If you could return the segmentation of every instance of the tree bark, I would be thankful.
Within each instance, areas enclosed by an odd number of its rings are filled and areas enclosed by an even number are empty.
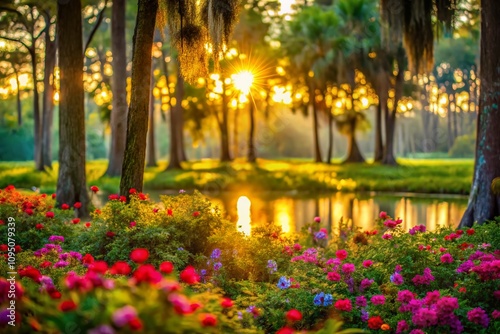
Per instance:
[[[500,130],[500,112],[499,108],[500,102],[500,21],[500,7],[495,0],[482,0],[481,21],[481,38],[480,69],[481,89],[477,127],[476,153],[473,182],[470,194],[468,206],[460,223],[460,227],[472,226],[475,221],[481,224],[500,215],[500,200],[498,183],[493,187],[492,181],[500,177]]]
[[[450,150],[453,144],[454,139],[453,138],[452,119],[451,111],[449,107],[448,106],[447,115],[447,121],[448,139],[448,150]]]
[[[15,72],[15,76],[17,88],[16,100],[17,110],[17,123],[19,127],[21,127],[23,122],[22,116],[22,112],[21,95],[19,77],[17,69]]]
[[[310,87],[310,105],[313,117],[313,129],[314,151],[314,161],[317,162],[322,162],[321,149],[320,150],[319,135],[319,124],[318,120],[317,107],[315,101],[315,95],[314,91],[315,91],[313,86],[311,82]]]
[[[386,141],[384,149],[384,155],[382,160],[382,164],[389,165],[398,165],[394,153],[394,136],[396,119],[397,109],[398,104],[401,99],[403,92],[403,88],[404,78],[403,71],[401,68],[395,78],[395,82],[394,86],[395,92],[393,108],[390,112],[388,106],[386,107],[385,118]],[[402,66],[400,61],[400,66]]]
[[[35,164],[35,169],[39,171],[43,171],[44,169],[42,161],[42,128],[40,108],[39,93],[37,85],[37,61],[36,52],[33,52],[31,56],[32,61],[33,81],[33,90],[34,96],[33,100],[34,106],[34,125],[35,157],[34,156]]]
[[[71,205],[78,201],[83,205],[77,211],[77,215],[81,217],[87,217],[89,200],[86,183],[85,165],[86,161],[85,154],[86,150],[85,135],[84,93],[83,84],[83,56],[82,33],[82,9],[80,0],[73,0],[66,3],[58,2],[58,7],[57,21],[59,37],[60,96],[59,109],[59,170],[56,197],[58,207],[64,203]]]
[[[328,111],[328,150],[326,162],[327,164],[331,164],[331,160],[333,156],[333,115],[331,111],[332,110]]]
[[[348,141],[347,158],[342,162],[345,163],[361,163],[365,162],[365,160],[362,155],[359,149],[359,147],[357,143],[355,134],[357,122],[355,117],[353,117],[350,121],[350,123],[349,128],[350,128]]]
[[[179,108],[177,109],[176,128],[177,141],[178,145],[177,144],[178,155],[180,162],[184,162],[188,160],[185,152],[184,139],[184,115],[183,111],[182,102],[184,100],[185,92],[184,86],[185,82],[183,77],[180,75],[178,77],[179,87],[179,92],[176,87],[176,98],[178,105],[179,103]],[[179,72],[180,74],[180,67]]]
[[[49,32],[47,30],[45,37],[45,46],[46,50],[45,55],[44,82],[42,130],[42,163],[44,167],[52,168],[52,133],[54,109],[53,97],[54,93],[54,71],[56,63],[56,54],[57,48],[56,41],[51,40]]]
[[[179,133],[182,135],[182,132],[179,132],[179,118],[182,112],[182,100],[184,96],[184,81],[181,74],[180,68],[177,73],[177,79],[175,92],[176,96],[176,104],[172,108],[170,114],[170,156],[169,163],[166,170],[178,169],[182,169],[181,163],[180,148],[179,146],[181,145]]]
[[[127,125],[127,93],[126,88],[127,70],[125,30],[125,14],[126,0],[114,0],[112,7],[112,19],[111,23],[112,45],[111,44],[113,57],[112,62],[113,69],[112,84],[112,91],[113,95],[111,117],[110,115],[111,133],[111,142],[109,154],[109,162],[106,175],[111,176],[121,176],[125,148]]]
[[[219,122],[219,126],[221,134],[221,139],[220,137],[221,142],[220,157],[221,162],[228,162],[232,160],[230,153],[229,147],[228,124],[228,100],[226,94],[226,85],[222,77],[223,82],[222,109],[222,118]]]
[[[374,158],[374,162],[378,162],[382,161],[383,157],[383,150],[384,148],[382,138],[382,102],[379,97],[379,103],[376,110],[375,125],[375,137]]]
[[[254,140],[255,134],[255,108],[254,103],[256,102],[251,99],[250,98],[249,105],[249,128],[248,147],[247,158],[248,162],[253,163],[257,162],[256,161],[256,155],[255,138]]]
[[[146,165],[148,167],[157,167],[156,151],[155,130],[155,122],[154,101],[154,97],[153,93],[154,87],[154,64],[152,64],[151,69],[151,78],[150,85],[151,83],[150,92],[149,115],[149,122],[147,140]]]
[[[139,0],[137,17],[133,40],[131,99],[127,122],[126,148],[124,156],[120,186],[120,193],[127,197],[130,189],[133,188],[140,192],[143,188],[143,181],[149,110],[150,84],[150,74],[152,59],[152,46],[155,28],[156,13],[158,8],[158,4],[157,0]]]
[[[238,101],[238,105],[234,113],[233,126],[233,157],[236,158],[239,156],[239,136],[238,129],[239,109],[239,103]]]

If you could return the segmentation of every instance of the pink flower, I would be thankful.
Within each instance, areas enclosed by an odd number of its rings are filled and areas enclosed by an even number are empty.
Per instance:
[[[389,240],[393,238],[393,236],[391,234],[387,233],[386,233],[382,235],[382,238],[386,240]]]
[[[427,327],[434,326],[438,323],[438,318],[437,313],[433,310],[426,308],[420,308],[420,309],[416,311],[413,315],[412,320],[414,324],[420,327]]]
[[[355,265],[351,263],[345,263],[342,267],[342,272],[348,275],[354,272],[355,270]]]
[[[383,224],[390,229],[395,228],[398,224],[394,221],[390,220],[386,220]]]
[[[314,218],[314,222],[319,223],[321,222],[321,218],[317,216],[315,217]]]
[[[370,300],[372,304],[377,305],[384,305],[385,303],[385,296],[383,295],[373,295]]]
[[[363,266],[363,267],[367,268],[373,265],[373,261],[371,260],[364,260],[362,264]]]
[[[399,334],[409,330],[409,327],[406,321],[404,320],[400,320],[397,325],[396,334]]]
[[[491,315],[493,319],[497,319],[500,318],[500,311],[496,310],[494,310]]]
[[[383,211],[381,211],[379,215],[380,218],[383,219],[387,219],[388,217],[387,213]]]
[[[361,280],[360,286],[360,290],[363,291],[369,288],[374,282],[374,280],[365,278]]]
[[[339,273],[335,272],[328,272],[327,277],[328,280],[333,281],[340,281],[341,277]]]
[[[442,255],[440,259],[441,262],[444,263],[452,263],[454,260],[451,254],[447,253],[443,255]]]
[[[336,253],[336,257],[340,260],[342,261],[348,257],[348,252],[346,250],[342,249],[343,250],[338,250]]]
[[[487,314],[482,308],[478,307],[471,310],[467,313],[467,316],[468,320],[472,322],[480,325],[486,328],[488,327],[490,320]]]
[[[112,316],[112,319],[116,326],[120,327],[124,327],[129,322],[137,317],[137,313],[134,307],[129,305],[127,305],[115,311]]]
[[[130,222],[129,226],[132,228],[136,226],[138,224],[134,221],[133,221],[131,222]]]

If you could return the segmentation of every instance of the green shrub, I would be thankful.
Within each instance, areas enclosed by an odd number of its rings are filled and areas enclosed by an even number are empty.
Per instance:
[[[449,151],[449,156],[453,158],[470,158],[474,157],[475,151],[476,141],[476,137],[473,133],[472,135],[465,135],[457,137]]]

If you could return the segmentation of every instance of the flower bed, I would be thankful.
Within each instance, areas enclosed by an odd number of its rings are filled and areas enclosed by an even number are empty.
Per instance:
[[[407,231],[401,230],[401,221],[382,212],[378,218],[378,230],[362,231],[341,222],[339,230],[331,232],[317,216],[298,235],[283,235],[278,226],[252,227],[252,237],[246,237],[199,193],[164,197],[161,203],[150,202],[147,197],[132,190],[130,202],[113,195],[107,205],[93,212],[91,221],[85,222],[73,217],[75,203],[56,209],[52,196],[34,194],[25,196],[10,186],[0,192],[0,236],[7,236],[7,217],[16,218],[16,278],[14,286],[7,280],[9,247],[0,244],[0,251],[6,258],[0,261],[0,317],[2,331],[17,333],[36,331],[47,333],[67,332],[110,333],[142,332],[149,333],[335,333],[345,326],[350,332],[431,333],[500,333],[500,232],[498,220],[463,230],[444,229],[429,233],[422,224]],[[14,300],[15,310],[8,310]]]

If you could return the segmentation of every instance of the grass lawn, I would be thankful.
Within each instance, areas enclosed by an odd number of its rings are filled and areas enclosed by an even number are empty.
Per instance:
[[[370,164],[335,164],[331,165],[311,163],[306,160],[293,159],[285,160],[269,160],[259,159],[257,165],[252,165],[240,159],[230,163],[221,163],[216,160],[191,161],[183,164],[184,170],[174,171],[165,171],[166,162],[160,162],[158,167],[146,168],[144,178],[145,190],[194,189],[205,191],[235,190],[243,185],[254,191],[294,191],[311,192],[344,191],[349,192],[358,191],[406,192],[457,194],[468,194],[472,180],[473,160],[452,160],[448,159],[430,160],[399,159],[400,165],[395,167]],[[33,162],[0,162],[0,188],[12,184],[19,188],[39,188],[43,192],[55,192],[57,180],[57,162],[51,172],[35,172]],[[117,192],[119,188],[119,178],[102,177],[108,164],[106,160],[87,162],[87,184],[97,184],[105,192]]]

